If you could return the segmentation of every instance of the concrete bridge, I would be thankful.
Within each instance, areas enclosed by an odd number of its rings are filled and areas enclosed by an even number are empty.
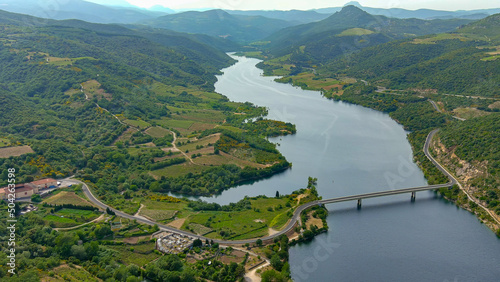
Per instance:
[[[349,196],[339,197],[337,198],[325,199],[317,201],[318,204],[329,204],[357,200],[357,207],[361,209],[362,199],[381,197],[406,193],[411,193],[411,199],[413,202],[416,198],[416,192],[422,191],[433,190],[441,188],[445,188],[450,187],[455,184],[453,182],[449,182],[445,184],[433,185],[418,187],[400,189],[369,193]]]
[[[358,208],[361,208],[362,199],[380,197],[399,194],[407,193],[411,193],[411,200],[414,201],[416,197],[416,192],[422,191],[433,190],[441,188],[445,188],[450,187],[457,184],[457,180],[439,163],[430,155],[429,150],[430,143],[433,137],[438,130],[437,129],[430,132],[427,137],[424,146],[423,150],[428,159],[445,175],[449,178],[450,182],[443,184],[433,185],[418,187],[400,189],[383,191],[342,197],[321,200],[316,203],[323,204],[328,204],[349,201],[357,200],[357,204]]]

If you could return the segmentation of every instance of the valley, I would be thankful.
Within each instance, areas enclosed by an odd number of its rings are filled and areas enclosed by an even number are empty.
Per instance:
[[[2,239],[16,234],[15,260],[0,257],[0,278],[15,281],[243,281],[351,280],[354,267],[360,280],[413,281],[440,279],[455,275],[456,279],[492,281],[498,274],[494,265],[498,258],[500,176],[498,162],[500,43],[498,8],[461,11],[414,10],[370,8],[354,3],[336,8],[285,11],[218,9],[178,12],[164,8],[113,7],[77,0],[57,4],[65,9],[65,17],[55,10],[42,20],[34,9],[6,0],[0,11],[0,148],[1,186],[57,179],[57,186],[22,197],[12,203],[1,201],[0,212],[16,214],[16,231],[10,232],[6,221],[0,222]],[[320,200],[381,191],[446,183],[448,179],[428,156],[425,145],[436,160],[458,180],[458,184],[412,195],[411,204],[405,195],[363,200],[363,206],[347,202],[325,207]],[[2,240],[0,247],[7,252],[8,240]],[[413,265],[429,272],[413,273]],[[317,250],[323,250],[325,257],[318,260]],[[450,201],[463,209],[451,208]]]

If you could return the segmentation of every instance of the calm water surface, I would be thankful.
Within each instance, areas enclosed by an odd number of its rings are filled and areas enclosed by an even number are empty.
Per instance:
[[[410,203],[410,194],[364,200],[362,209],[357,211],[355,202],[327,205],[330,212],[328,219],[329,232],[316,237],[312,242],[293,247],[290,251],[290,261],[293,280],[299,281],[500,281],[500,242],[493,233],[472,215],[439,198],[432,192],[418,192],[416,203]],[[274,82],[272,77],[262,77],[262,71],[254,67],[260,60],[236,57],[239,62],[223,71],[216,84],[216,91],[235,101],[248,102],[269,108],[269,118],[294,123],[297,127],[297,135],[270,139],[293,165],[292,169],[268,179],[240,186],[226,191],[220,195],[202,200],[224,204],[238,201],[246,195],[252,196],[261,195],[275,196],[276,191],[286,194],[306,186],[308,176],[318,177],[318,193],[326,198],[393,189],[427,185],[421,170],[412,162],[410,145],[406,139],[407,132],[386,114],[358,106],[326,100],[317,91],[305,91],[292,86]]]

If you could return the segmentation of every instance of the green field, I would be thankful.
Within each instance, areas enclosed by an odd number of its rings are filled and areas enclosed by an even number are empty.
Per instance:
[[[232,211],[228,212],[220,211],[202,211],[189,217],[183,225],[183,229],[187,229],[187,227],[192,227],[193,223],[201,225],[214,230],[213,232],[206,235],[211,238],[222,238],[221,231],[231,234],[225,238],[236,239],[245,239],[259,237],[268,235],[268,228],[280,229],[288,220],[287,212],[291,210],[291,207],[286,207],[286,203],[288,202],[288,198],[258,198],[256,199],[251,199],[251,209],[247,209],[240,211]],[[271,212],[268,208],[272,208]]]
[[[210,144],[214,145],[219,139],[219,135],[212,135],[205,137],[195,141],[193,141],[187,144],[178,147],[181,151],[185,151],[187,150],[192,151],[197,150],[196,146],[201,146],[206,147]]]
[[[187,227],[195,233],[195,234],[202,235],[202,236],[213,231],[213,229],[197,223],[190,223]]]
[[[493,61],[499,58],[500,58],[500,54],[496,55],[495,55],[480,59],[483,61]]]
[[[47,198],[42,202],[52,205],[58,205],[69,204],[83,206],[94,206],[94,205],[85,199],[79,196],[74,192],[64,191],[58,191],[52,195],[48,198]]]
[[[140,215],[150,218],[155,221],[161,221],[170,219],[175,216],[175,215],[177,211],[175,210],[169,210],[151,209],[143,209],[140,211]]]
[[[99,213],[87,210],[71,209],[67,209],[65,208],[61,210],[54,213],[56,214],[47,214],[44,218],[49,224],[53,224],[57,227],[69,227],[79,225],[93,220],[99,216]]]
[[[87,210],[72,209],[68,209],[64,208],[56,213],[65,216],[75,215],[76,216],[83,216],[88,217],[93,215],[94,213],[93,211]]]
[[[467,41],[472,40],[466,37],[461,34],[449,33],[443,33],[431,37],[425,38],[418,38],[414,39],[411,43],[416,44],[436,44],[437,41],[446,40],[458,39],[462,41]]]
[[[149,134],[151,136],[156,138],[160,138],[165,136],[171,134],[170,131],[164,128],[157,126],[156,127],[152,127],[146,130],[145,133]]]
[[[334,88],[342,88],[342,81],[336,80],[338,79],[327,78],[323,78],[317,79],[313,73],[302,73],[295,76],[291,77],[292,80],[294,85],[307,85],[308,88],[315,89],[321,89],[328,90]]]
[[[63,265],[58,267],[57,267],[50,271],[53,273],[53,276],[47,276],[42,278],[42,281],[50,282],[55,281],[70,281],[78,282],[82,281],[95,282],[102,281],[96,278],[93,278],[91,274],[83,268],[79,266],[73,266],[71,267],[67,265]]]
[[[370,30],[361,28],[353,28],[345,30],[343,32],[338,35],[339,36],[357,36],[373,34],[374,32]]]
[[[150,262],[156,259],[161,256],[153,252],[155,249],[155,242],[149,242],[145,244],[134,245],[133,247],[129,245],[115,246],[105,246],[105,248],[113,250],[119,253],[118,258],[119,256],[119,261],[127,265],[135,264],[141,267]],[[130,249],[133,248],[133,251]]]
[[[0,148],[2,147],[6,147],[10,145],[10,143],[9,139],[4,138],[0,138]]]
[[[44,217],[44,219],[50,222],[65,223],[75,224],[76,226],[76,221],[75,221],[72,219],[64,217],[62,217],[54,215],[48,215]],[[67,227],[67,225],[64,226]]]
[[[147,128],[151,126],[152,125],[142,120],[133,120],[127,119],[122,122],[124,122],[134,127],[141,129],[141,130]]]
[[[201,166],[192,164],[189,162],[187,162],[182,164],[170,166],[165,168],[153,171],[151,171],[151,174],[157,177],[163,177],[161,176],[170,177],[176,177],[184,175],[190,172],[194,174],[197,173],[204,171],[210,168],[209,166]]]
[[[190,126],[194,124],[194,121],[186,120],[162,120],[164,121],[159,121],[158,123],[166,127],[175,128],[189,129]]]

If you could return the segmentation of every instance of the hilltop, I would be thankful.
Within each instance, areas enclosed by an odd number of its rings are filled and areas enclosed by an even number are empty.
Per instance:
[[[287,21],[276,19],[272,19],[260,16],[232,15],[222,10],[210,10],[203,12],[185,12],[177,14],[167,15],[150,20],[144,21],[141,23],[154,27],[174,30],[180,32],[206,34],[211,36],[227,38],[236,42],[249,42],[261,39],[278,30],[293,25]]]

